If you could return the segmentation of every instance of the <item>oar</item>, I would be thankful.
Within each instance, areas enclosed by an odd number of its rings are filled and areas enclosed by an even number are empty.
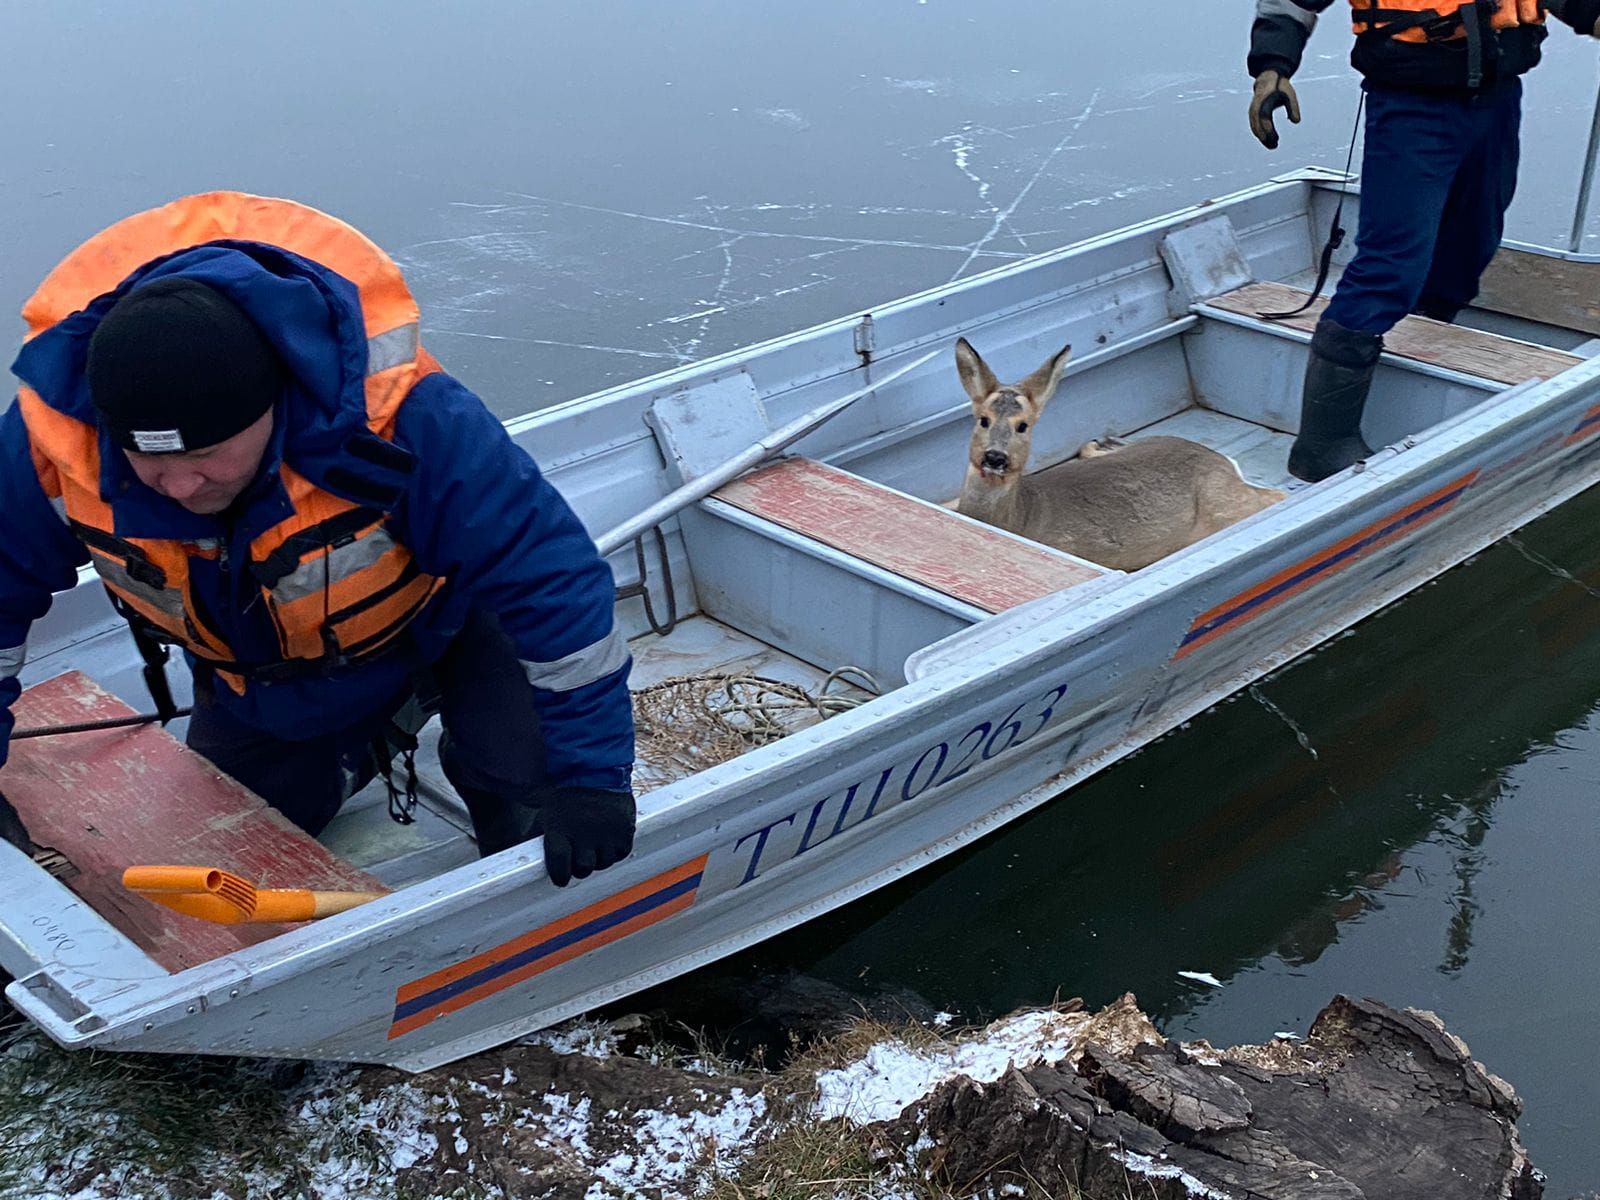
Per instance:
[[[670,493],[638,515],[599,537],[596,541],[603,556],[625,545],[686,507],[707,496],[726,483],[790,445],[843,411],[856,401],[924,364],[941,352],[935,349],[860,389],[811,411],[766,436],[730,459]]]
[[[154,902],[181,913],[220,924],[301,922],[340,913],[384,896],[385,892],[323,891],[300,889],[259,889],[243,878],[223,870],[201,866],[131,866],[123,872],[123,885]]]

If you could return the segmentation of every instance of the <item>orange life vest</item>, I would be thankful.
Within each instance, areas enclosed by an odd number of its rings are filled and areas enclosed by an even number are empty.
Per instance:
[[[1418,43],[1468,38],[1469,32],[1462,10],[1474,7],[1472,0],[1351,0],[1355,31],[1358,35],[1374,31],[1405,41]],[[1545,23],[1544,0],[1486,0],[1490,11],[1490,27],[1495,30]]]
[[[24,385],[18,397],[39,478],[47,496],[57,499],[114,601],[162,640],[185,647],[242,695],[249,678],[310,672],[369,658],[383,651],[445,582],[420,571],[411,552],[388,535],[384,512],[345,500],[316,486],[285,464],[279,470],[294,513],[251,541],[249,565],[276,633],[282,662],[244,664],[225,641],[190,582],[192,559],[217,559],[223,545],[117,536],[111,506],[101,495],[99,443],[96,428],[59,412]],[[369,346],[365,394],[368,429],[392,442],[396,413],[417,382],[442,368],[419,345],[417,307],[394,261],[352,226],[300,203],[233,192],[194,195],[122,220],[87,241],[55,268],[22,309],[31,339],[120,285],[133,271],[157,258],[222,239],[264,243],[299,255],[338,273],[357,287]]]

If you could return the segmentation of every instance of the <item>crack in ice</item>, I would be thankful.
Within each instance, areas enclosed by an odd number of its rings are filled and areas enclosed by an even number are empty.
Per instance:
[[[1096,89],[1083,110],[1070,122],[1068,130],[1046,157],[1037,170],[1004,210],[998,212],[988,232],[971,249],[967,257],[951,277],[951,283],[959,278],[998,233],[1058,156],[1070,143],[1091,117],[1095,115],[1101,89]]]
[[[461,330],[439,329],[428,329],[428,336],[456,336],[477,338],[487,340],[508,341],[556,347],[592,350],[602,352],[636,356],[645,358],[680,362],[685,361],[678,355],[655,352],[633,348],[581,343],[513,335],[484,333]]]
[[[894,239],[854,238],[834,235],[812,234],[785,231],[741,229],[709,222],[635,212],[628,210],[517,193],[522,198],[539,205],[562,207],[683,228],[745,238],[806,241],[840,245],[852,247],[879,247],[942,251],[970,251],[971,247],[955,244],[931,243]],[[425,246],[469,241],[473,238],[449,238],[417,243],[405,249],[410,250]],[[1022,254],[988,250],[985,256],[1009,259],[1021,258]]]

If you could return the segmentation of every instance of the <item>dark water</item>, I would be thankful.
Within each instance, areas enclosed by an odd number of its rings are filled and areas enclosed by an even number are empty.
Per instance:
[[[422,304],[428,344],[503,415],[517,414],[850,312],[1263,180],[1306,162],[1340,166],[1355,100],[1345,32],[1328,20],[1298,81],[1307,119],[1269,156],[1245,132],[1243,57],[1251,0],[1155,0],[1109,9],[1054,0],[817,0],[801,5],[728,0],[428,3],[414,0],[228,6],[177,0],[163,4],[0,5],[0,309],[12,311],[71,246],[120,216],[188,192],[227,186],[297,198],[347,217],[400,259]],[[1600,599],[1506,545],[983,845],[735,964],[796,966],[856,988],[902,986],[972,1018],[1075,993],[1097,1002],[1132,989],[1172,1033],[1226,1042],[1303,1029],[1337,990],[1433,1008],[1526,1097],[1525,1138],[1557,1197],[1600,1186],[1592,1025],[1597,993],[1596,785],[1600,769]],[[1529,90],[1523,178],[1510,235],[1543,243],[1564,238],[1595,89],[1594,46],[1558,31]],[[1524,547],[1600,587],[1599,501],[1587,498],[1522,535]],[[1180,980],[1178,970],[1212,972],[1222,990]]]

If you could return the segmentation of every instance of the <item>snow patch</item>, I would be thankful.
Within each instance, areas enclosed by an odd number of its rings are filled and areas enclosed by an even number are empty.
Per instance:
[[[547,1138],[556,1140],[570,1147],[586,1160],[593,1154],[588,1142],[590,1126],[591,1101],[586,1097],[576,1101],[567,1095],[552,1093],[543,1097],[549,1116],[537,1118],[537,1123],[542,1127]],[[524,1110],[515,1123],[520,1126],[534,1123],[536,1117],[531,1110]]]
[[[758,1122],[767,1112],[766,1098],[760,1093],[750,1094],[735,1088],[720,1111],[675,1114],[646,1109],[631,1115],[636,1139],[633,1152],[619,1154],[595,1167],[597,1178],[585,1194],[585,1200],[609,1200],[660,1195],[660,1185],[685,1182],[695,1170],[709,1166],[723,1171],[735,1165]]]
[[[1070,1056],[1088,1019],[1082,1014],[1063,1014],[1047,1011],[1024,1014],[992,1025],[982,1038],[929,1048],[913,1048],[897,1042],[876,1043],[861,1060],[840,1069],[821,1072],[817,1077],[819,1097],[813,1112],[821,1119],[844,1117],[859,1125],[893,1119],[944,1081],[962,1075],[984,1083],[999,1078],[1008,1068],[1058,1062]]]
[[[437,1137],[423,1128],[434,1104],[415,1084],[405,1083],[389,1087],[356,1104],[335,1079],[330,1088],[304,1101],[297,1118],[313,1130],[316,1164],[312,1170],[321,1195],[333,1198],[363,1194],[394,1178],[394,1173],[431,1157],[438,1149]],[[374,1162],[358,1159],[355,1142],[367,1143],[377,1151]]]
[[[539,1031],[522,1038],[522,1044],[546,1046],[557,1054],[577,1054],[593,1058],[607,1058],[617,1054],[619,1038],[610,1023],[579,1020]]]
[[[1113,1151],[1113,1157],[1123,1164],[1129,1171],[1149,1178],[1178,1179],[1191,1197],[1199,1197],[1205,1200],[1234,1200],[1231,1193],[1214,1189],[1174,1164],[1161,1162],[1153,1158],[1130,1151]]]

